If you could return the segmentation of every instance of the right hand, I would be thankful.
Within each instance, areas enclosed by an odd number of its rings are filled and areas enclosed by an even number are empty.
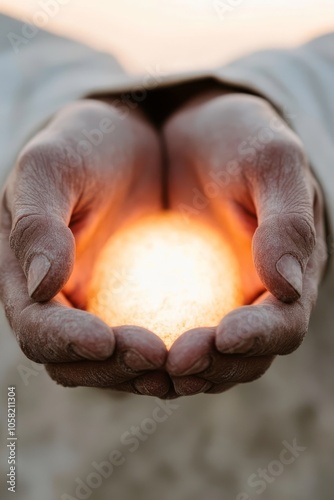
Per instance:
[[[111,104],[94,100],[83,100],[66,107],[39,133],[25,147],[7,181],[2,197],[0,227],[0,294],[7,316],[21,348],[28,358],[47,365],[47,370],[53,379],[65,386],[88,386],[105,387],[139,393],[162,396],[169,391],[169,377],[160,371],[164,365],[167,353],[164,343],[152,332],[134,327],[111,328],[95,316],[85,311],[87,285],[96,256],[112,233],[126,220],[161,210],[161,161],[159,140],[154,130],[139,113],[123,114]]]
[[[207,219],[214,223],[228,240],[239,263],[245,305],[230,312],[213,328],[196,328],[185,333],[176,340],[170,350],[166,367],[173,380],[176,393],[181,396],[200,392],[223,392],[237,383],[249,382],[262,376],[269,367],[275,356],[289,354],[300,345],[307,331],[311,312],[316,300],[319,286],[327,258],[324,205],[321,189],[310,168],[300,140],[279,116],[271,105],[262,98],[237,93],[233,94],[211,92],[199,96],[175,112],[165,124],[163,132],[169,164],[169,191],[171,207],[187,216]]]

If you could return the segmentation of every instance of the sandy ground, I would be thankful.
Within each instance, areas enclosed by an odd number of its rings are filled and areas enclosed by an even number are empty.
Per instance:
[[[219,396],[203,395],[178,399],[168,411],[161,410],[159,416],[167,415],[166,419],[153,427],[149,420],[160,403],[153,398],[119,394],[108,391],[81,388],[65,389],[54,384],[42,368],[37,370],[20,352],[2,315],[1,320],[1,358],[0,371],[2,391],[1,402],[3,418],[7,396],[7,386],[16,385],[18,416],[18,486],[15,498],[19,500],[46,500],[75,498],[140,500],[173,499],[192,500],[251,499],[332,500],[334,487],[333,467],[334,459],[333,417],[334,413],[333,309],[325,308],[326,298],[333,297],[333,289],[324,291],[313,319],[313,327],[301,348],[295,354],[277,359],[268,373],[258,382],[237,387]],[[6,490],[4,478],[7,471],[6,422],[1,418],[1,499],[14,498]],[[281,466],[276,463],[287,441],[291,446],[294,440],[302,448],[292,462]],[[106,461],[112,452],[116,464],[109,478],[91,475],[95,470],[93,463]],[[144,427],[143,440],[128,440],[132,425]],[[258,468],[268,469],[268,480],[259,483]],[[74,492],[81,479],[85,483],[89,482],[95,487]],[[32,370],[23,376],[24,367]]]

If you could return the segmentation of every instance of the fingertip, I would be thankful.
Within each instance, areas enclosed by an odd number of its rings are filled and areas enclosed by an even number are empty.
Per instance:
[[[169,373],[174,376],[183,376],[202,372],[210,366],[211,362],[211,352],[214,345],[215,332],[215,328],[211,327],[204,327],[200,328],[194,328],[182,334],[173,344],[170,349],[167,360],[166,368]]]
[[[280,299],[285,302],[293,302],[297,300],[301,297],[302,292],[303,280],[303,271],[301,266],[297,258],[292,255],[287,253],[283,255],[279,259],[276,264],[276,268],[277,272],[281,275],[288,285],[287,291],[282,291]],[[289,292],[288,294],[285,292]]]
[[[211,382],[196,376],[186,376],[178,378],[174,378],[173,381],[175,391],[178,396],[188,396],[195,395],[206,392],[212,388],[214,384]]]
[[[51,263],[45,255],[41,254],[36,254],[33,258],[30,264],[27,279],[27,284],[29,296],[38,301],[44,298],[37,292],[41,292],[40,287],[41,283],[45,278],[51,267]]]
[[[307,266],[308,261],[314,250],[315,238],[314,236],[313,225],[309,222],[307,217],[300,214],[284,214],[282,215],[269,217],[259,225],[254,234],[253,241],[253,255],[255,267],[260,278],[267,290],[279,300],[286,303],[293,303],[300,299],[302,295],[304,276]]]
[[[28,358],[40,363],[61,363],[82,360],[103,360],[108,358],[113,354],[116,342],[112,329],[101,320],[90,313],[65,306],[56,301],[52,301],[44,304],[31,303],[21,311],[17,332],[21,348]]]
[[[265,293],[257,303],[249,306],[244,306],[228,314],[221,322],[217,329],[216,338],[216,346],[218,351],[222,353],[242,355],[248,358],[252,356],[277,355],[287,354],[292,352],[299,346],[303,339],[307,330],[307,321],[305,321],[305,310],[297,304],[283,304],[270,294]]]
[[[150,372],[143,375],[139,376],[133,380],[133,384],[135,388],[141,395],[154,396],[160,398],[165,398],[169,392],[171,387],[171,381],[167,374],[163,372],[153,371],[155,372]]]
[[[244,306],[233,311],[224,317],[216,329],[215,344],[216,347],[219,352],[225,354],[247,354],[252,350],[258,329],[257,325],[258,321],[258,312],[255,306]]]
[[[163,368],[165,364],[167,356],[167,350],[163,341],[156,335],[152,332],[142,327],[131,325],[122,325],[124,326],[114,327],[113,330],[116,338],[117,350],[122,354],[124,363],[131,369],[135,371],[158,369]]]
[[[27,217],[24,221],[24,225],[20,221],[12,232],[11,247],[20,263],[27,279],[28,295],[34,300],[38,302],[45,302],[51,300],[56,294],[62,290],[69,278],[73,270],[76,250],[75,245],[75,240],[72,231],[67,227],[63,221],[53,218],[38,218],[32,219]],[[30,226],[26,225],[30,222]]]
[[[70,347],[74,352],[82,358],[89,360],[105,360],[112,356],[114,352],[116,344],[115,334],[112,328],[107,325],[101,320],[90,314],[79,311],[87,315],[82,323],[82,334],[78,336],[71,342]]]

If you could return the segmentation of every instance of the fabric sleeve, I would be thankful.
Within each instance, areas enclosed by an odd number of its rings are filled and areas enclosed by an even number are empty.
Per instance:
[[[99,52],[77,42],[63,38],[36,28],[23,22],[0,14],[0,66],[1,70],[0,89],[0,184],[2,184],[7,173],[14,163],[18,153],[24,145],[43,125],[58,110],[67,103],[80,98],[92,92],[110,90],[128,85],[129,78],[115,58],[110,54]]]

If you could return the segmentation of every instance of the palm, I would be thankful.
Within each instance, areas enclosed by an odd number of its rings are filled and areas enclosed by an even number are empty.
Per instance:
[[[221,179],[230,179],[227,171],[225,176],[216,176],[210,177],[205,175],[203,179],[199,179],[191,169],[181,172],[178,168],[171,167],[170,188],[171,208],[180,212],[184,218],[199,218],[216,226],[230,244],[239,263],[244,300],[246,304],[252,303],[259,294],[264,291],[264,287],[258,275],[254,266],[252,252],[252,240],[257,224],[256,215],[247,211],[243,205],[228,197],[229,189],[224,180],[224,186]]]
[[[85,309],[87,300],[87,292],[95,262],[103,246],[113,233],[118,230],[120,226],[143,215],[160,210],[160,188],[159,181],[160,173],[157,164],[147,162],[135,169],[125,165],[123,174],[115,176],[115,172],[110,168],[103,171],[97,177],[92,187],[89,182],[80,203],[73,212],[70,224],[76,243],[76,257],[72,274],[63,291],[72,304],[76,307]]]
[[[238,308],[225,316],[216,328],[198,328],[187,332],[176,340],[169,353],[167,367],[173,379],[177,394],[191,394],[200,390],[206,392],[222,392],[237,383],[251,381],[260,376],[267,370],[275,355],[289,353],[299,345],[306,331],[323,264],[319,254],[319,243],[314,252],[315,234],[320,242],[324,231],[321,194],[309,170],[302,146],[295,135],[264,100],[244,95],[217,96],[209,94],[200,96],[175,113],[165,125],[164,133],[169,159],[171,205],[187,216],[205,218],[218,226],[230,243],[239,262],[245,300],[249,306]]]
[[[163,396],[169,389],[169,379],[161,370],[165,363],[167,353],[163,342],[151,332],[131,326],[112,328],[95,316],[85,311],[87,287],[95,260],[107,239],[127,220],[160,209],[160,188],[161,162],[158,135],[140,113],[130,112],[125,116],[112,106],[94,100],[78,102],[65,108],[25,147],[7,182],[1,217],[0,295],[7,307],[8,317],[24,353],[33,360],[46,364],[49,373],[57,382],[67,386],[88,385]],[[108,119],[113,126],[112,133],[103,135],[99,143],[90,148],[90,153],[76,157],[71,153],[83,141],[83,130],[94,131]]]

